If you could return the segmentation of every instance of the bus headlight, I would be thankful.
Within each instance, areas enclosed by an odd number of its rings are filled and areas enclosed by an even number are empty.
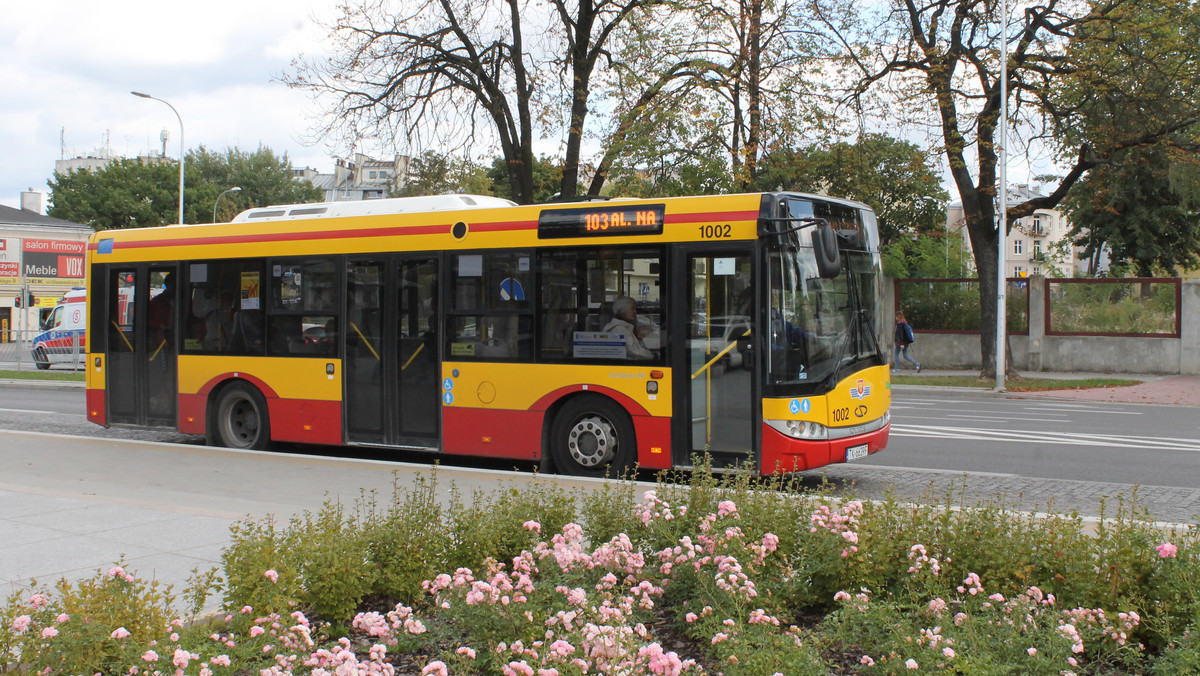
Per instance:
[[[799,439],[810,440],[826,440],[828,436],[828,428],[824,425],[809,421],[785,420],[774,420],[768,419],[764,421],[774,429],[787,436]]]

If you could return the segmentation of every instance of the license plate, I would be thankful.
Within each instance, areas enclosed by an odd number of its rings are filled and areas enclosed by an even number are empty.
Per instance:
[[[866,444],[850,447],[846,448],[846,461],[849,462],[863,458],[868,455],[868,445]]]

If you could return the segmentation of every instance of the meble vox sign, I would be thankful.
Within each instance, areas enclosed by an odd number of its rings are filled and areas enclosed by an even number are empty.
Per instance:
[[[22,271],[28,284],[61,284],[65,282],[80,281],[86,276],[84,267],[86,242],[65,240],[4,238],[0,240],[0,283],[17,284]],[[15,256],[19,246],[20,260]]]

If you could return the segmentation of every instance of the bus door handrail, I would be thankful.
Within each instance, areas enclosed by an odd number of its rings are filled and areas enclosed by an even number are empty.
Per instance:
[[[710,369],[713,364],[719,360],[736,347],[740,338],[745,338],[751,334],[751,329],[747,329],[743,334],[733,341],[690,376],[694,379],[704,372]]]
[[[129,349],[131,353],[135,351],[133,347],[128,340],[120,326],[114,319],[111,324],[117,329],[118,333]]]
[[[351,327],[371,352],[378,362],[380,361],[380,357],[378,353],[354,322],[350,322]]]

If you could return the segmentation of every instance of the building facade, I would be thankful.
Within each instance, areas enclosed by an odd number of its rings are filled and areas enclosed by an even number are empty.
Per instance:
[[[386,198],[395,190],[406,184],[409,172],[410,157],[398,154],[391,160],[376,160],[358,152],[352,161],[340,159],[335,161],[334,173],[322,174],[311,168],[293,169],[293,178],[310,182],[324,193],[323,202],[353,201]]]
[[[1080,257],[1082,249],[1074,245],[1070,233],[1072,225],[1066,214],[1056,209],[1037,209],[1032,215],[1016,220],[1008,236],[1005,257],[1006,277],[1017,278],[1039,275],[1051,277],[1073,277],[1079,275],[1093,276],[1089,260]],[[972,248],[965,226],[962,203],[951,203],[947,209],[948,231],[960,232],[968,250]],[[1009,189],[1009,204],[1017,204],[1043,195],[1025,185]]]
[[[59,298],[72,288],[84,285],[86,243],[93,230],[88,226],[42,215],[42,194],[31,190],[22,194],[20,209],[0,205],[0,340],[7,342],[22,334],[26,335],[38,329],[42,315],[52,310]]]

